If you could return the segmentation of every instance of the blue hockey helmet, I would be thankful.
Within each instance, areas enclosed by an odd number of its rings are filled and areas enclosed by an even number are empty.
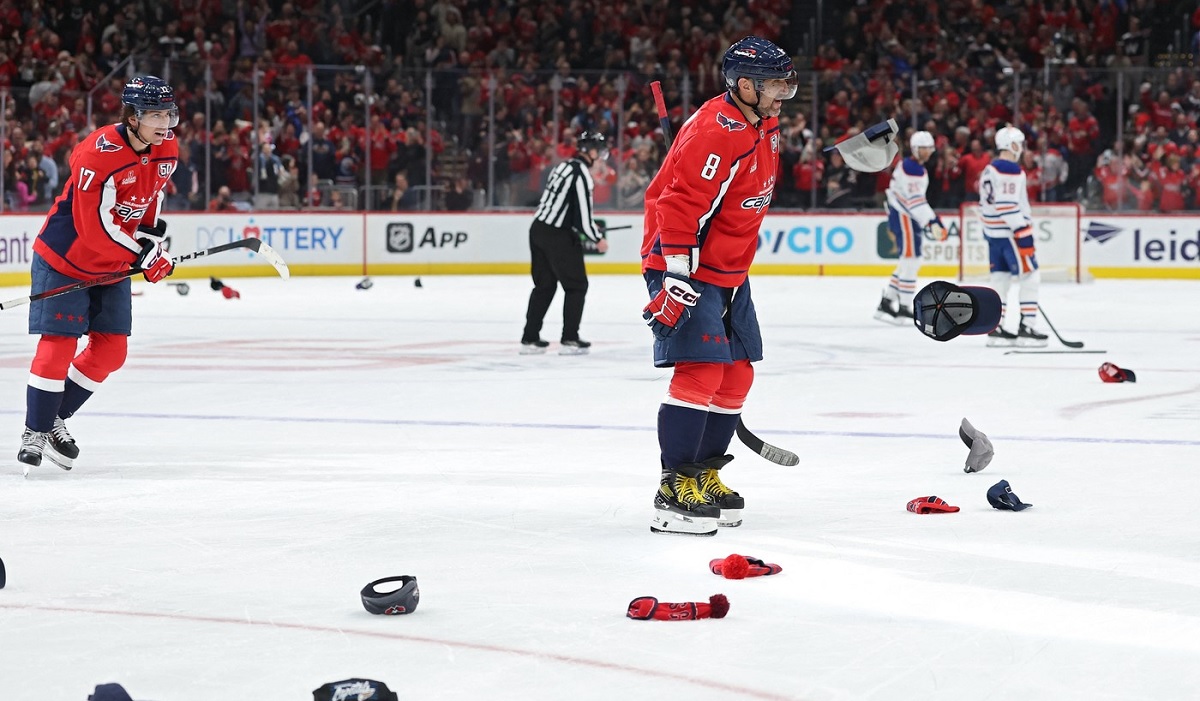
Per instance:
[[[158,111],[165,111],[169,113],[170,121],[166,128],[174,128],[179,122],[179,113],[173,88],[164,80],[155,76],[143,75],[132,78],[125,84],[122,94],[122,103],[134,109],[137,116],[141,120],[143,112]]]
[[[731,45],[725,52],[722,63],[722,73],[728,88],[736,92],[738,79],[745,78],[753,80],[756,92],[762,92],[766,80],[778,79],[787,81],[789,88],[778,99],[790,99],[795,96],[798,85],[798,76],[790,56],[781,48],[769,40],[755,36],[748,36]]]

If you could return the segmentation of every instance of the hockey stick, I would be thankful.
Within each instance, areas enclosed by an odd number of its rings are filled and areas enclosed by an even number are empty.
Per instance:
[[[240,240],[179,256],[174,258],[175,263],[186,261],[229,250],[241,248],[248,249],[264,257],[276,270],[282,278],[287,279],[290,275],[290,271],[281,256],[268,245],[257,238],[245,238]],[[0,303],[0,310],[6,309],[57,296],[78,290],[115,282],[143,272],[141,268],[132,268],[128,270],[111,273],[96,279],[83,281],[66,285],[46,291]]]
[[[1004,355],[1015,354],[1106,354],[1107,350],[1081,350],[1078,349],[1074,350],[1010,350],[1005,352]]]
[[[777,464],[785,466],[794,466],[800,463],[798,455],[792,452],[767,443],[751,432],[744,424],[739,416],[738,423],[736,427],[736,435],[745,445],[762,457]]]
[[[736,427],[736,434],[740,441],[766,460],[785,466],[793,466],[799,464],[799,457],[794,453],[767,443],[758,437],[747,428],[739,415],[738,423]],[[665,143],[669,152],[673,140],[669,118],[659,81],[652,81],[650,87],[654,98]]]
[[[1080,341],[1068,341],[1063,338],[1056,329],[1046,314],[1043,308],[1039,304],[1038,307],[1041,312],[1043,318],[1052,332],[1061,343],[1069,348],[1079,349],[1084,347],[1084,343]]]
[[[669,151],[672,141],[670,121],[663,96],[660,81],[652,81],[650,85],[659,118],[659,122],[664,136],[664,140]]]

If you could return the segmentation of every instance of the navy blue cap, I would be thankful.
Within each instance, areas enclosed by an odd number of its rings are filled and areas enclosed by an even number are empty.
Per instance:
[[[88,701],[134,701],[126,690],[118,683],[97,684],[93,693],[88,697]]]
[[[959,286],[946,281],[934,281],[915,294],[913,310],[915,325],[922,333],[938,341],[948,341],[961,334],[978,335],[990,333],[999,325],[1001,319],[1002,303],[998,293],[991,288],[974,286]]]
[[[990,488],[987,493],[987,499],[993,508],[1004,510],[1021,511],[1034,505],[1023,503],[1012,490],[1007,480],[1001,480]]]
[[[354,678],[325,684],[313,691],[314,701],[398,701],[398,695],[389,689],[385,683],[373,680],[360,678]]]

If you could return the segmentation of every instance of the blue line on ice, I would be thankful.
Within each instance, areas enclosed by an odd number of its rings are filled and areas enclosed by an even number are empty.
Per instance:
[[[91,412],[88,416],[114,418],[155,419],[205,421],[254,421],[274,423],[311,424],[343,424],[384,426],[540,429],[582,431],[613,431],[644,432],[657,430],[652,425],[638,426],[525,422],[412,419],[394,419],[339,417],[299,417],[248,415],[213,415],[122,412]],[[1114,444],[1200,447],[1200,440],[1072,436],[989,435],[992,441],[1012,441],[1093,444]],[[903,439],[920,439],[959,440],[956,433],[929,433],[834,431],[771,429],[756,425],[753,430],[761,436],[787,435],[792,436]],[[0,410],[0,414],[25,414],[21,410]]]

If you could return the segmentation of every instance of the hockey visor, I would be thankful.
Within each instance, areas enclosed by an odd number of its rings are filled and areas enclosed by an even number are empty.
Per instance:
[[[947,281],[935,281],[924,287],[915,295],[913,311],[915,326],[925,335],[939,341],[948,341],[961,334],[978,335],[990,333],[1000,324],[1002,303],[997,292],[991,288],[970,286],[961,287]]]
[[[894,161],[899,149],[895,141],[899,128],[897,123],[893,118],[869,127],[861,133],[845,139],[825,148],[826,153],[837,150],[850,168],[862,172],[878,172],[890,166]]]

